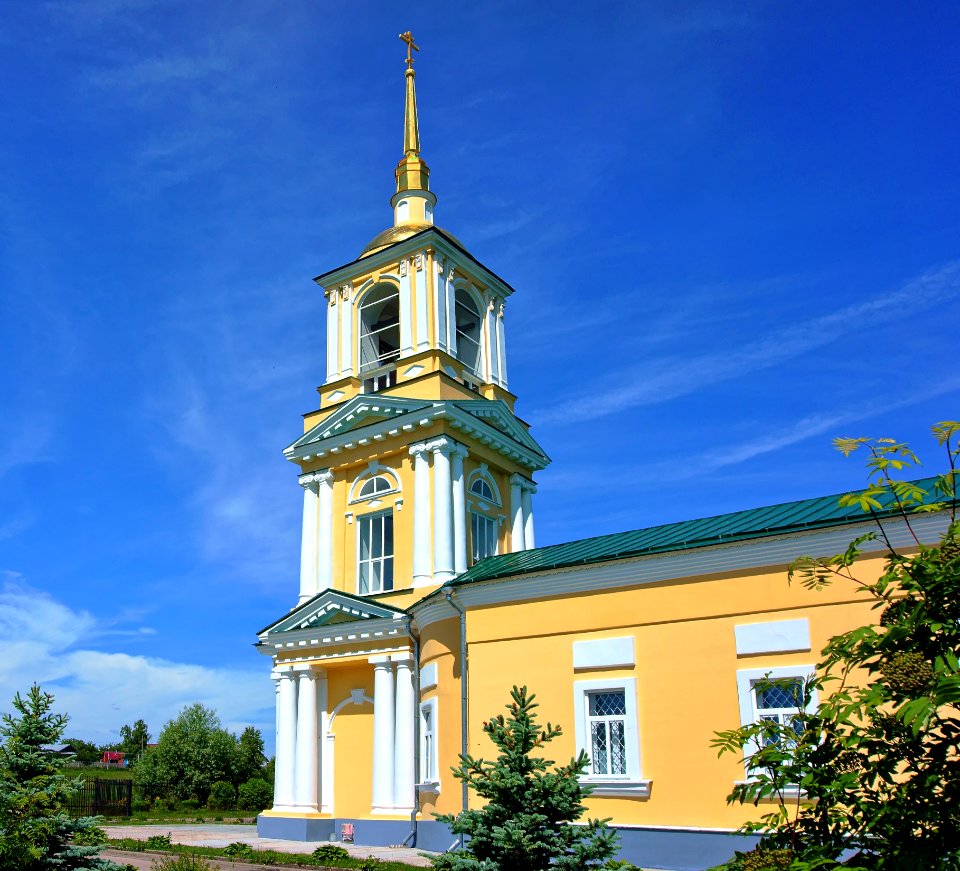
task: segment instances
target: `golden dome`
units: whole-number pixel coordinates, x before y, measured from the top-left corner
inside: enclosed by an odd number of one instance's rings
[[[406,239],[429,228],[433,228],[434,224],[426,223],[407,223],[387,228],[368,243],[358,257],[360,259]],[[452,234],[440,228],[436,228],[455,242],[459,247],[463,248],[463,244]]]

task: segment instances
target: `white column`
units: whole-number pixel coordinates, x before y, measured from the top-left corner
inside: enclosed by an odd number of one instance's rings
[[[465,508],[465,487],[463,461],[468,453],[466,447],[456,444],[451,454],[452,460],[452,488],[453,510],[454,548],[454,572],[459,575],[467,570],[467,524]]]
[[[318,543],[317,548],[318,556],[317,577],[315,587],[315,593],[331,588],[333,583],[333,473],[328,470],[315,473],[318,489]]]
[[[375,666],[374,681],[373,768],[372,803],[374,811],[391,812],[393,808],[394,796],[394,761],[395,715],[394,678],[393,668],[388,656],[376,656],[368,660]]]
[[[435,305],[435,315],[434,322],[437,339],[437,346],[443,350],[448,350],[449,317],[446,286],[443,276],[443,264],[439,257],[434,253],[432,274],[433,280],[433,297]]]
[[[352,286],[345,285],[340,289],[341,293],[340,313],[341,337],[341,361],[340,372],[341,376],[352,375],[354,371],[353,366],[353,331],[354,309],[352,298]]]
[[[305,602],[317,592],[317,572],[318,568],[317,557],[318,493],[315,473],[301,475],[298,480],[304,490],[299,603]]]
[[[410,446],[409,452],[414,458],[414,510],[413,577],[414,586],[428,584],[431,579],[431,559],[430,555],[431,533],[430,526],[429,455],[425,442]]]
[[[444,437],[427,444],[433,455],[433,475],[434,556],[433,575],[434,581],[445,581],[453,577],[454,572],[453,551],[453,523],[450,454],[452,442]]]
[[[497,341],[497,331],[496,327],[497,319],[493,300],[487,300],[486,304],[484,338],[484,343],[486,351],[487,367],[487,380],[499,384],[499,357]]]
[[[317,724],[318,781],[318,808],[320,812],[329,811],[332,802],[326,776],[326,770],[328,758],[326,737],[329,723],[329,699],[327,674],[325,669],[319,668],[314,670],[317,692],[316,720]]]
[[[337,304],[339,293],[337,288],[333,288],[328,291],[329,303],[327,314],[327,381],[331,381],[338,377],[340,367],[339,344],[339,314],[340,308]]]
[[[525,551],[524,532],[524,525],[522,505],[522,488],[524,479],[519,474],[515,474],[510,477],[511,493],[511,501],[510,506],[512,522],[511,547],[511,552]]]
[[[499,383],[505,388],[507,388],[507,368],[504,319],[505,311],[505,304],[501,301],[498,306],[497,319],[497,343],[499,359]]]
[[[315,676],[311,670],[298,671],[297,684],[296,763],[295,782],[295,804],[299,809],[316,812],[318,799],[318,739],[317,706],[317,686]]]
[[[415,774],[414,767],[414,718],[416,714],[412,671],[413,665],[412,657],[404,654],[401,659],[394,655],[396,670],[396,710],[394,756],[394,806],[398,809],[408,810],[413,807]]]
[[[409,260],[404,259],[400,262],[399,309],[401,346],[400,357],[405,357],[413,353],[413,306]]]
[[[536,491],[536,486],[529,482],[525,482],[522,488],[522,494],[521,498],[524,524],[524,543],[525,549],[535,549],[534,522],[532,504],[532,496]]]
[[[447,274],[444,289],[446,298],[445,302],[448,315],[448,332],[447,341],[449,353],[453,356],[457,356],[456,325],[456,315],[454,277],[454,269],[448,265]]]
[[[416,344],[418,351],[427,348],[430,344],[428,325],[428,309],[427,274],[424,268],[425,254],[421,253],[414,255],[413,261],[416,271],[415,277],[416,285]]]
[[[278,726],[275,771],[275,784],[274,809],[291,809],[295,803],[294,791],[296,764],[297,712],[297,689],[294,674],[290,669],[280,673],[279,682]]]

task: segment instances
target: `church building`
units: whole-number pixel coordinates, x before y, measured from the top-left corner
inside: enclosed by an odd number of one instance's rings
[[[514,288],[435,222],[436,197],[420,147],[411,36],[406,34],[404,153],[396,169],[392,225],[368,242],[357,258],[316,278],[326,300],[326,373],[317,408],[305,414],[303,433],[283,453],[297,468],[304,501],[299,591],[290,583],[290,611],[258,632],[258,649],[271,658],[276,690],[276,776],[274,805],[257,820],[261,836],[326,841],[350,830],[358,844],[413,844],[427,850],[448,850],[458,839],[433,817],[476,802],[450,773],[461,751],[490,758],[494,752],[481,723],[505,709],[512,685],[527,685],[537,696],[540,717],[564,728],[548,754],[563,763],[583,748],[590,758],[588,816],[610,819],[621,835],[621,857],[649,868],[705,869],[753,843],[731,832],[764,810],[727,805],[725,797],[747,775],[741,762],[712,748],[713,733],[761,718],[789,718],[789,694],[754,689],[762,676],[803,679],[829,637],[870,620],[869,604],[843,584],[815,593],[787,583],[787,566],[799,554],[835,554],[872,526],[857,508],[841,508],[834,495],[537,548],[535,534],[536,477],[551,461],[517,411],[509,386],[507,313]],[[932,542],[947,525],[939,514],[915,518],[913,526]],[[863,577],[876,576],[884,563],[878,551],[859,566]],[[909,546],[906,530],[891,518],[887,532],[897,546]]]

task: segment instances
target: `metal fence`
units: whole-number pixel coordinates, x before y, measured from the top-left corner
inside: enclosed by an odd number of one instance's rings
[[[133,779],[97,779],[86,780],[83,786],[73,795],[68,804],[68,812],[71,817],[93,816],[100,815],[115,817],[132,816]]]

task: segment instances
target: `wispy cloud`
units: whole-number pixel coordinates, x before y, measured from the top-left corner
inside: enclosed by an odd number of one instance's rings
[[[114,740],[121,725],[144,717],[154,734],[184,706],[198,701],[217,710],[228,727],[237,730],[250,723],[261,728],[266,739],[271,739],[272,695],[266,670],[247,670],[224,667],[207,667],[185,662],[93,650],[86,645],[98,634],[117,634],[115,629],[101,630],[100,621],[87,611],[72,609],[42,591],[26,585],[14,572],[0,572],[4,582],[0,590],[0,630],[5,640],[5,653],[0,665],[0,708],[7,710],[12,696],[36,681],[56,695],[56,710],[70,714],[69,734],[99,742]]]
[[[812,351],[846,336],[853,326],[864,331],[910,312],[927,309],[960,293],[960,261],[951,261],[908,282],[897,290],[868,299],[789,327],[768,333],[760,339],[742,346],[687,359],[653,360],[620,378],[617,387],[566,405],[559,409],[543,409],[535,414],[539,422],[576,422],[611,414],[630,408],[660,403],[757,370],[770,367]]]

